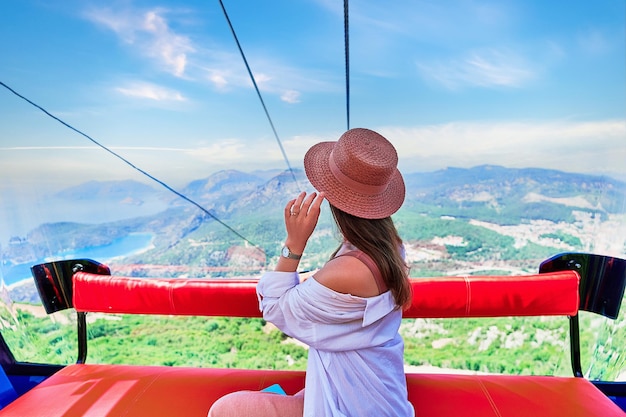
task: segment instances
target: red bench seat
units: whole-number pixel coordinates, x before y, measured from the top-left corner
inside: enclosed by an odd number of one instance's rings
[[[150,366],[76,364],[65,367],[0,411],[0,417],[75,417],[82,416],[105,417],[205,416],[213,402],[226,393],[239,390],[260,390],[278,382],[290,395],[304,387],[304,372]],[[618,417],[626,414],[577,370],[578,377],[426,374],[407,374],[409,400],[414,404],[417,417]],[[183,279],[142,279],[77,272],[71,276],[71,286],[52,287],[48,312],[73,306],[79,313],[79,357],[81,361],[81,333],[84,339],[84,315],[88,312],[213,316],[259,317],[254,281]],[[444,277],[412,280],[413,304],[404,314],[405,318],[528,316],[569,316],[575,319],[579,308],[579,274],[573,270],[532,275],[499,277],[484,276]],[[44,265],[42,283],[56,285],[55,268]],[[618,307],[602,297],[602,306]],[[611,290],[620,301],[623,293]],[[577,320],[575,325],[572,335],[578,337]],[[572,363],[573,367],[580,358],[573,357]]]
[[[304,372],[291,371],[191,368],[155,366],[97,365],[69,365],[0,411],[1,417],[145,417],[168,416],[205,417],[210,406],[216,399],[229,392],[242,389],[257,390],[278,383],[291,395],[304,387]],[[619,408],[588,381],[582,378],[540,376],[407,374],[409,398],[415,407],[417,417],[448,417],[452,416],[475,417],[616,417],[626,415]]]

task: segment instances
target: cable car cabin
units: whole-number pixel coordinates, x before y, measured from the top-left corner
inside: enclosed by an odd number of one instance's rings
[[[88,260],[56,262],[34,266],[32,270],[46,311],[50,313],[72,307],[77,311],[78,335],[78,363],[63,367],[17,363],[5,343],[0,348],[3,373],[0,379],[2,408],[0,417],[81,416],[123,416],[127,417],[162,416],[204,417],[212,403],[224,394],[238,390],[260,390],[277,383],[290,395],[303,388],[305,372],[301,371],[187,368],[179,367],[87,364],[86,316],[87,312],[176,315],[260,317],[254,281],[202,279],[145,279],[111,276],[107,267]],[[593,382],[583,378],[580,362],[578,312],[583,309],[615,320],[619,311],[626,281],[626,260],[595,255],[569,253],[559,255],[542,263],[538,274],[521,276],[471,276],[413,279],[413,303],[405,313],[406,318],[447,318],[533,316],[563,316],[569,319],[572,373],[571,377],[407,373],[408,394],[418,416],[510,417],[521,416],[561,417],[566,416],[626,416],[626,384]]]

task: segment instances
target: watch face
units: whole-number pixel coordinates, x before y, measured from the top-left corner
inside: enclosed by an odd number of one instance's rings
[[[281,255],[286,258],[297,260],[301,259],[301,255],[297,255],[291,252],[289,248],[286,246],[284,246],[281,251]]]

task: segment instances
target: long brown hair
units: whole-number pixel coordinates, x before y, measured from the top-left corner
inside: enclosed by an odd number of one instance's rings
[[[406,308],[411,304],[411,287],[408,277],[408,268],[400,251],[402,241],[390,216],[380,219],[365,219],[351,215],[331,205],[331,212],[340,232],[346,240],[372,258],[378,267],[387,286],[392,293],[397,305]],[[339,250],[339,248],[332,254],[333,258]]]

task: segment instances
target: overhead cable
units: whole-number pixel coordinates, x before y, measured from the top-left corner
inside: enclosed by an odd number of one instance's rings
[[[269,113],[261,94],[255,79],[242,48],[224,5],[222,0],[219,0],[223,12],[232,34],[239,50],[241,56],[243,60],[252,83],[255,89],[269,123],[287,166],[298,189],[301,189],[298,184],[294,171],[291,166],[288,158],[281,141],[278,135]]]

